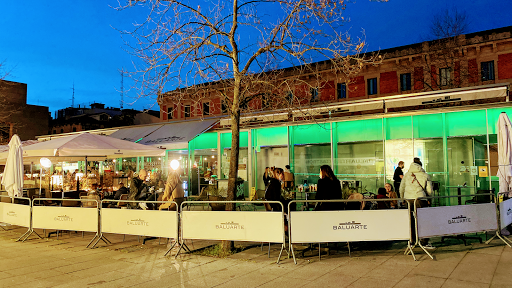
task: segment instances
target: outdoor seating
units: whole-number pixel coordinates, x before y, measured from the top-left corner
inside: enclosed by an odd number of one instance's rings
[[[117,205],[117,207],[125,207],[127,206],[127,202],[118,202]],[[128,194],[123,194],[121,195],[119,200],[128,200]]]
[[[80,197],[80,199],[85,200],[90,200],[88,199],[97,200],[95,201],[81,201],[81,206],[87,208],[97,208],[97,201],[99,201],[99,196],[95,195],[91,195],[89,196],[84,196]]]

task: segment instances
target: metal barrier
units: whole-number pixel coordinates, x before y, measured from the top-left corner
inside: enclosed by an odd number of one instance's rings
[[[98,243],[100,239],[106,239],[102,233],[108,233],[132,235],[155,237],[171,238],[176,241],[165,254],[166,256],[178,242],[179,228],[179,220],[178,211],[160,210],[118,209],[120,208],[103,208],[103,203],[117,203],[121,202],[126,203],[174,203],[177,209],[178,205],[175,201],[150,201],[128,200],[101,200],[100,219],[100,238],[91,246],[94,247]]]
[[[497,231],[498,227],[497,210],[497,206],[496,202],[464,205],[432,207],[418,207],[419,201],[433,199],[470,197],[481,196],[495,197],[490,192],[483,194],[475,194],[446,196],[424,197],[413,199],[408,199],[408,201],[414,201],[414,209],[416,232],[416,240],[410,251],[417,245],[432,259],[434,258],[421,243],[420,239],[436,236],[458,235],[470,233],[493,231]]]
[[[26,240],[34,233],[40,238],[42,237],[33,231],[32,226],[32,201],[30,198],[22,197],[12,197],[8,196],[0,195],[0,198],[8,198],[12,199],[12,203],[0,202],[0,222],[8,223],[8,224],[20,226],[29,228],[21,237],[20,237],[15,241],[20,241],[24,242]],[[28,201],[28,205],[22,204],[18,204],[14,203],[17,198],[24,201]]]
[[[337,242],[366,241],[408,240],[408,249],[411,249],[411,230],[410,209],[387,209],[365,210],[340,210],[318,211],[290,211],[290,206],[294,203],[316,202],[329,203],[357,203],[372,201],[379,202],[381,201],[386,202],[404,200],[404,199],[393,198],[389,199],[368,199],[346,200],[293,200],[288,204],[289,214],[289,244],[295,264],[297,264],[293,248],[293,243],[314,243]],[[413,259],[416,260],[415,256],[412,252]],[[350,245],[349,248],[348,246],[350,256]]]
[[[284,208],[281,202],[277,201],[200,201],[204,204],[241,203],[262,204],[266,203],[271,204],[277,204],[281,206],[281,212],[265,211],[184,211],[182,206],[193,203],[197,204],[198,201],[184,201],[181,205],[181,227],[180,248],[175,256],[177,257],[182,248],[189,250],[184,243],[184,239],[220,240],[282,243],[282,245],[277,262],[278,263],[285,247]]]
[[[92,199],[72,199],[50,198],[34,198],[33,203],[44,201],[49,201],[62,202],[66,201],[81,202],[96,202],[96,207],[91,208],[85,207],[72,207],[50,206],[40,206],[32,205],[33,228],[77,231],[92,232],[96,232],[96,234],[86,247],[89,247],[92,242],[97,238],[104,239],[100,237],[99,218],[99,201]]]
[[[507,227],[508,225],[512,224],[512,199],[503,200],[501,196],[504,196],[505,194],[509,194],[509,192],[499,192],[495,200],[499,214],[498,220],[499,222],[499,229],[497,229],[496,233],[490,240],[486,241],[487,245],[491,241],[496,237],[500,238],[503,241],[511,248],[512,241],[501,234],[501,231]]]

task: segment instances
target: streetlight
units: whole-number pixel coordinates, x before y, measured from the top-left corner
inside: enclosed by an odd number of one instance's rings
[[[46,168],[50,168],[52,164],[50,159],[46,158],[41,158],[40,161],[40,166],[41,164],[40,171],[40,189],[39,194],[41,197],[42,189],[42,179],[43,167]]]

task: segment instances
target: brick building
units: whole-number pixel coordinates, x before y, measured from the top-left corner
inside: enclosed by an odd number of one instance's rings
[[[322,83],[298,86],[293,92],[296,97],[307,100],[312,107],[325,107],[325,105],[338,105],[355,101],[407,94],[508,82],[512,79],[512,26],[468,34],[449,39],[444,39],[420,43],[378,51],[384,59],[380,65],[366,65],[359,74],[352,77],[336,74],[329,67],[329,62],[318,63],[322,69]],[[222,107],[221,98],[213,94],[197,103],[185,99],[179,103],[173,103],[171,98],[164,94],[159,98],[160,108],[160,117],[162,121],[171,121],[227,115],[225,107]],[[266,110],[263,101],[255,100],[250,104],[254,112]],[[464,104],[475,104],[506,100],[504,99],[475,99]],[[337,117],[353,115],[352,110],[345,113],[336,113]],[[383,108],[375,111],[356,111],[356,114],[370,112],[380,112]],[[404,110],[423,108],[415,106]],[[303,75],[306,80],[308,75]]]
[[[10,134],[18,134],[21,140],[26,140],[35,139],[35,135],[47,134],[50,116],[48,107],[35,105],[27,104],[27,84],[3,80],[0,80],[0,143],[4,143],[8,142],[10,138]]]

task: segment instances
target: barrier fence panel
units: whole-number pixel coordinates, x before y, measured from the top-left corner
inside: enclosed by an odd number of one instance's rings
[[[427,238],[436,236],[461,235],[471,233],[493,231],[497,231],[498,227],[497,208],[497,203],[489,203],[471,204],[452,206],[428,207],[418,207],[419,201],[415,201],[414,206],[416,226],[416,242],[414,246],[419,245],[427,255],[434,259],[434,258],[425,248],[421,243],[420,238]],[[428,200],[434,203],[434,199],[485,196],[493,197],[495,195],[486,193],[486,194],[457,195],[453,196],[445,196],[425,197],[419,198],[416,200]]]
[[[282,243],[284,248],[285,239],[284,232],[284,216],[283,212],[262,211],[187,211],[181,210],[181,234],[183,239],[221,240]],[[283,208],[282,204],[277,201],[200,201],[205,204],[212,203],[274,203],[279,204]],[[192,203],[197,203],[197,201],[186,201],[181,204],[186,205]],[[283,249],[282,248],[277,261],[278,263]]]
[[[507,199],[509,200],[501,201],[501,199],[499,203],[500,219],[500,229],[505,229],[508,225],[512,224],[512,199]],[[502,194],[508,194],[508,192],[506,192]],[[500,199],[500,197],[497,198]]]
[[[31,224],[31,212],[32,202],[30,198],[22,197],[14,197],[15,201],[17,199],[24,201],[27,201],[28,204],[18,204],[14,203],[0,202],[0,222],[18,226],[27,227],[28,229],[22,236],[17,239],[17,241],[21,240],[24,242],[33,232]],[[7,196],[0,196],[0,197],[13,199],[11,197]],[[41,238],[37,233],[35,234]]]
[[[20,199],[27,200],[29,205],[0,202],[0,209],[1,213],[0,218],[0,222],[6,223],[10,224],[30,228],[31,205],[31,201],[29,198],[19,197],[15,197],[15,199]],[[5,196],[0,196],[1,197],[7,197]]]
[[[46,206],[32,206],[32,228],[44,229],[67,230],[73,231],[96,232],[96,234],[87,246],[87,247],[100,235],[99,226],[99,213],[98,208],[76,207]],[[48,198],[38,198],[33,200],[37,202],[45,200],[60,203],[64,201],[83,202],[96,202],[96,206],[98,206],[99,202],[92,199],[70,199]]]
[[[418,236],[421,238],[436,236],[463,234],[485,231],[494,231],[497,229],[496,206],[494,203],[488,203],[486,204],[477,204],[453,206],[430,207],[424,208],[417,208]]]
[[[382,209],[380,210],[348,210],[326,211],[290,211],[289,223],[290,231],[290,245],[296,243],[314,243],[337,242],[370,241],[403,240],[409,241],[411,237],[411,230],[410,213],[409,209]],[[340,202],[344,203],[357,202],[361,202],[364,200],[323,200],[322,202]],[[311,200],[307,201],[303,200],[295,200],[290,202],[289,207],[293,203],[316,202],[320,201]],[[371,199],[371,201],[393,201],[399,199]],[[296,264],[294,252],[292,248],[292,254]]]
[[[100,212],[101,216],[101,234],[106,233],[124,234],[155,237],[171,238],[178,242],[178,211],[160,210],[119,209],[117,208],[101,208]],[[120,200],[103,200],[102,204],[109,202],[115,203],[121,202],[126,203],[130,202],[143,203],[168,203],[169,201],[142,201]],[[177,207],[179,206],[176,202],[170,201]],[[92,247],[98,243],[96,242]]]

